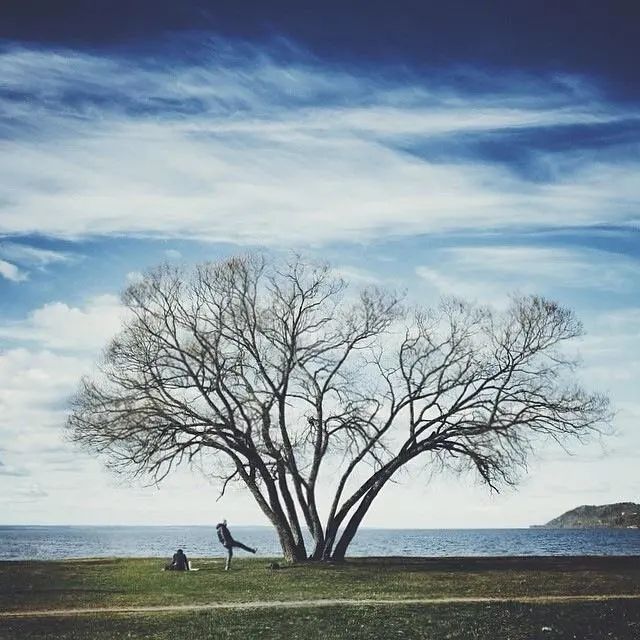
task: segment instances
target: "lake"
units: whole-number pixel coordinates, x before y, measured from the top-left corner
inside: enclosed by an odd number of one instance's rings
[[[348,556],[479,556],[640,555],[640,529],[364,529],[358,533],[349,550]],[[3,549],[2,560],[42,559],[47,560],[88,557],[168,557],[180,546],[190,557],[221,557],[224,551],[217,540],[215,526],[0,526],[0,543]],[[258,556],[279,556],[280,550],[275,532],[269,527],[231,526],[234,538],[258,549]]]

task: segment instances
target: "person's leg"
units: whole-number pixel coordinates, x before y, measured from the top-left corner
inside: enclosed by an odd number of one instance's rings
[[[233,540],[232,547],[237,547],[244,550],[254,554],[256,553],[256,549],[247,546],[242,543],[235,540]]]
[[[226,547],[227,551],[227,558],[225,567],[225,571],[228,571],[230,568],[230,566],[233,554],[233,549],[232,545],[230,545]]]

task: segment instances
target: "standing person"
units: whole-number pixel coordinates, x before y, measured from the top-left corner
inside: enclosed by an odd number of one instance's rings
[[[225,571],[229,570],[233,554],[233,548],[236,547],[254,554],[256,553],[256,549],[247,546],[233,539],[228,528],[226,518],[222,523],[218,523],[216,527],[218,538],[220,542],[227,550],[227,559],[225,567]]]

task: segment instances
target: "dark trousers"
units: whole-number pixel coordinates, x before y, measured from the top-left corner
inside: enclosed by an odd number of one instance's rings
[[[251,553],[255,553],[255,549],[247,546],[242,543],[235,540],[232,540],[231,542],[224,545],[227,550],[227,559],[225,569],[228,570],[230,566],[233,555],[233,548],[239,548],[243,550],[247,551]]]

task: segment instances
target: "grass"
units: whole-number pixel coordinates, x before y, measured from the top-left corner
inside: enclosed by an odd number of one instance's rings
[[[638,640],[640,636],[640,607],[638,603],[612,601],[605,603],[537,605],[507,604],[473,605],[402,605],[335,607],[316,609],[284,610],[214,611],[174,614],[87,616],[75,618],[11,619],[0,622],[0,636],[5,640],[41,640],[53,638],[60,640],[104,640],[113,638],[179,640],[200,638],[234,640],[257,638],[262,640],[335,638],[387,640],[391,638],[428,639],[484,640],[498,638],[514,640],[551,639],[579,639]]]
[[[244,559],[235,562],[230,573],[224,572],[222,560],[196,560],[194,564],[202,569],[194,573],[162,572],[163,561],[155,559],[110,559],[52,562],[0,562],[0,610],[11,611],[45,609],[191,604],[264,600],[295,600],[333,598],[417,598],[459,596],[495,596],[609,594],[640,593],[640,557],[626,558],[531,558],[401,559],[385,558],[354,560],[342,565],[295,565],[276,571],[267,569],[268,560]]]
[[[342,565],[300,565],[269,571],[267,559],[237,559],[230,573],[224,573],[222,560],[195,560],[201,571],[190,573],[163,572],[161,559],[110,559],[52,562],[0,562],[0,611],[26,612],[43,609],[149,606],[237,602],[332,599],[396,599],[460,597],[504,597],[562,595],[640,595],[640,557],[616,558],[496,558],[404,559],[382,558],[356,559]],[[601,638],[640,639],[640,600],[609,600],[605,602],[445,604],[392,604],[290,609],[284,608],[124,614],[0,618],[0,638],[67,638],[71,640],[114,638],[284,638],[433,638]]]

